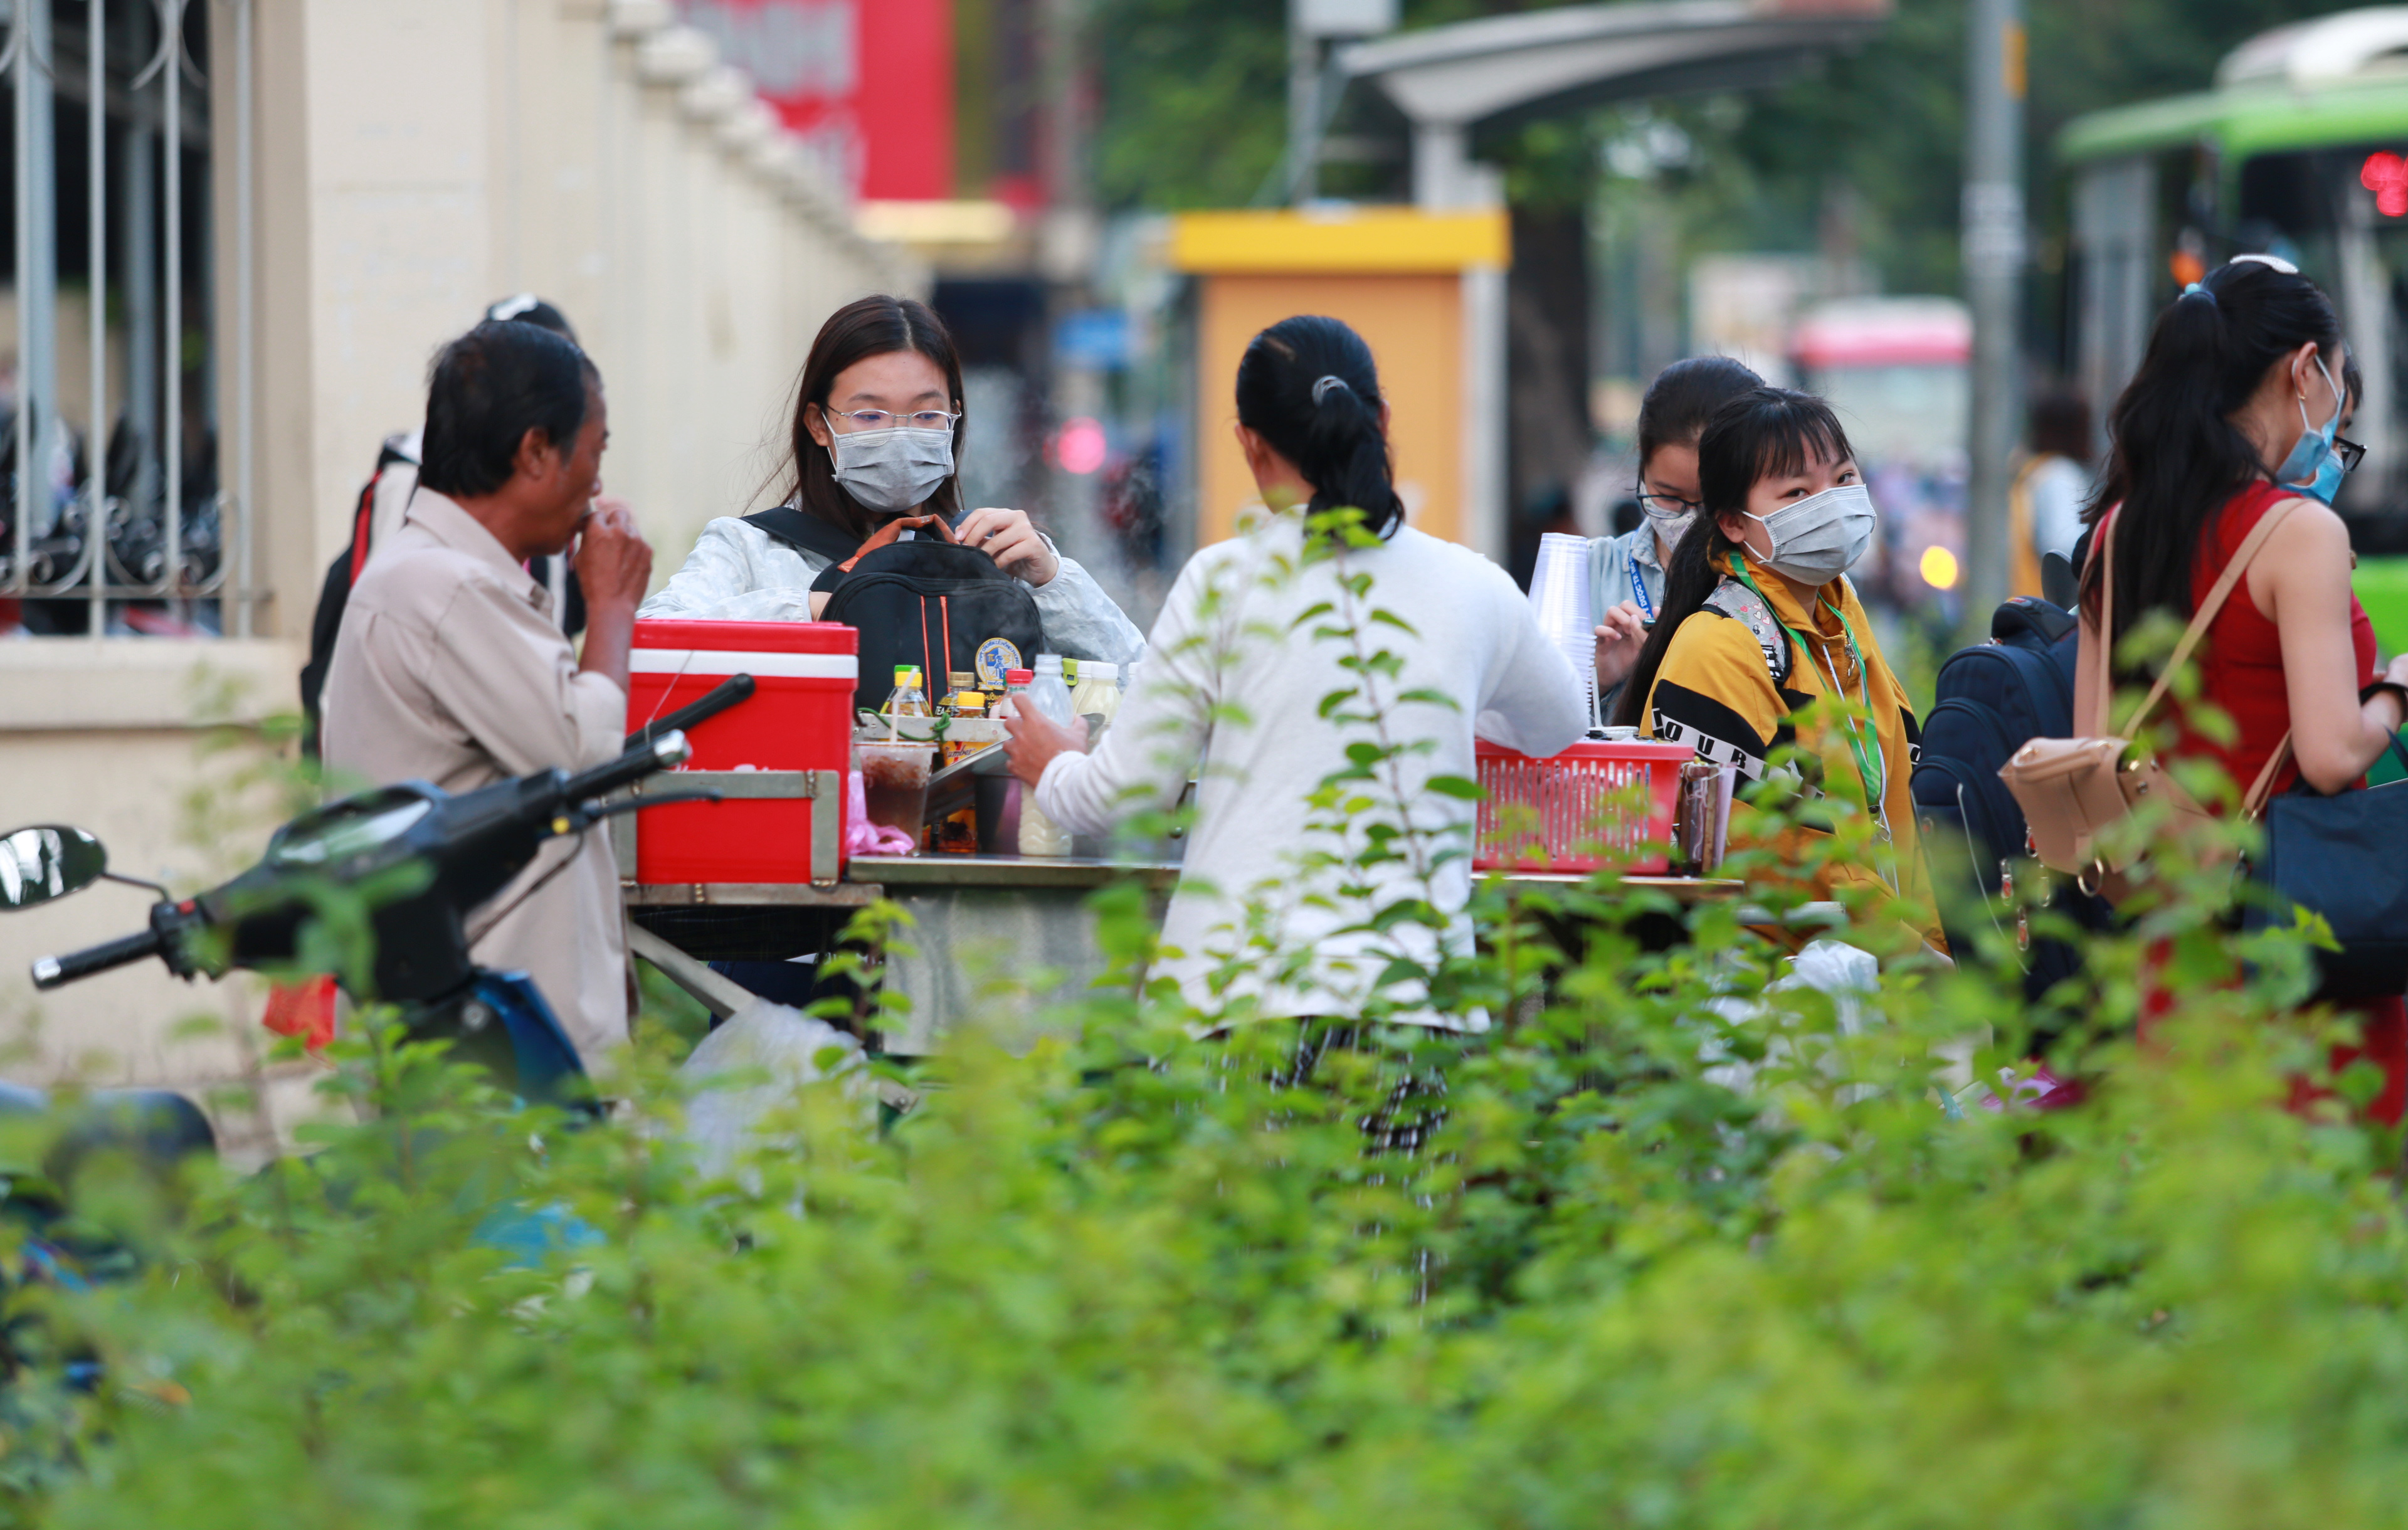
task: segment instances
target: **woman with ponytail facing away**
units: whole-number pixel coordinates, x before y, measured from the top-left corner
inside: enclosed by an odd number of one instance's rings
[[[1149,640],[1148,655],[1115,722],[1091,754],[1066,732],[1025,711],[1012,722],[1011,765],[1049,818],[1080,833],[1104,834],[1135,811],[1169,809],[1204,758],[1182,874],[1168,908],[1155,974],[1172,977],[1191,1004],[1226,1015],[1355,1017],[1430,1023],[1416,979],[1390,975],[1392,960],[1424,969],[1470,950],[1469,848],[1475,804],[1428,785],[1434,777],[1475,778],[1474,733],[1541,757],[1580,738],[1589,721],[1582,686],[1508,575],[1486,558],[1409,527],[1392,480],[1385,402],[1369,347],[1336,319],[1296,316],[1257,334],[1237,369],[1237,436],[1270,513],[1230,540],[1201,550],[1181,572]],[[1374,804],[1359,813],[1312,802],[1328,780],[1354,769],[1363,746],[1403,746],[1344,794]],[[1425,900],[1436,917],[1373,930],[1374,913]],[[1308,523],[1323,511],[1358,511],[1362,536]]]
[[[1744,798],[1774,773],[1794,773],[1799,790],[1870,820],[1873,842],[1869,855],[1812,853],[1829,833],[1811,802],[1781,843],[1786,858],[1805,861],[1807,887],[1820,897],[1855,886],[1879,899],[1902,900],[1905,923],[1942,950],[1908,791],[1918,730],[1903,688],[1886,662],[1846,573],[1870,545],[1876,515],[1839,421],[1823,399],[1789,390],[1756,386],[1733,397],[1713,413],[1698,442],[1699,523],[1674,550],[1661,611],[1627,680],[1617,719],[1653,737],[1690,745],[1704,761],[1736,767],[1742,800],[1734,809],[1730,834],[1734,849],[1763,836]],[[1774,758],[1795,748],[1790,765]]]
[[[2240,790],[2285,791],[2300,779],[2325,794],[2356,786],[2402,724],[2408,655],[2378,671],[2375,635],[2352,589],[2349,532],[2331,504],[2362,450],[2341,436],[2358,388],[2334,309],[2323,293],[2284,260],[2244,254],[2209,273],[2159,315],[2139,368],[2110,413],[2110,472],[2090,514],[2094,549],[2083,570],[2081,644],[2117,641],[2155,610],[2186,623],[2254,530],[2274,519],[2261,548],[2205,631],[2197,704],[2173,704],[2173,756],[2214,759]],[[2385,1082],[2367,1114],[2397,1125],[2408,1102],[2408,1008],[2393,995],[2357,1003],[2365,1054],[2383,1068]],[[2078,670],[2075,719],[2096,716],[2095,679],[2086,662]],[[2143,1000],[2143,1035],[2169,1004],[2162,991]],[[2113,605],[2106,595],[2106,547],[2113,547]],[[2361,1051],[2335,1048],[2336,1074]],[[2229,728],[2200,720],[2209,707],[2229,719]]]

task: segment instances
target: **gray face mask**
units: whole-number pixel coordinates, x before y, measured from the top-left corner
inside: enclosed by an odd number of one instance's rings
[[[1770,554],[1759,560],[1768,568],[1799,583],[1819,586],[1842,575],[1857,563],[1870,548],[1877,520],[1868,491],[1860,482],[1837,486],[1792,503],[1766,517],[1750,516],[1765,525],[1772,546]]]
[[[876,513],[905,513],[923,504],[953,472],[952,431],[894,427],[882,430],[832,434],[831,455],[834,478],[858,503]]]

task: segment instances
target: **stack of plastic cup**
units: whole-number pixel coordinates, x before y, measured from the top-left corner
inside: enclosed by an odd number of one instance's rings
[[[1593,696],[1595,680],[1595,641],[1590,593],[1588,539],[1578,535],[1543,533],[1528,595],[1541,628],[1563,653],[1581,680],[1584,696]]]

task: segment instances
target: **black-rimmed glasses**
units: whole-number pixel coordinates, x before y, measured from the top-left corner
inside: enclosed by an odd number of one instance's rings
[[[2367,455],[2367,447],[2339,436],[2334,440],[2334,450],[2341,460],[2344,473],[2353,472]]]
[[[1637,502],[1644,513],[1659,519],[1673,519],[1702,509],[1701,502],[1691,501],[1670,495],[1656,493],[1642,490],[1636,494]]]

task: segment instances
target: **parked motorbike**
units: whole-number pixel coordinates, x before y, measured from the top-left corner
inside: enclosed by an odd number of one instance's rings
[[[416,780],[366,792],[307,814],[275,832],[260,863],[216,889],[181,900],[161,896],[142,932],[33,964],[35,987],[47,991],[154,957],[186,979],[242,968],[294,972],[306,925],[338,899],[359,899],[375,946],[371,974],[347,974],[358,997],[395,1004],[408,1037],[451,1041],[456,1055],[482,1065],[523,1099],[581,1108],[591,1106],[583,1067],[543,995],[526,976],[478,967],[469,952],[468,916],[505,889],[554,837],[574,836],[610,816],[648,807],[716,798],[716,794],[666,792],[612,799],[638,780],[683,763],[689,752],[683,731],[751,696],[753,680],[744,674],[631,736],[622,757],[578,774],[554,767],[457,795]],[[64,825],[36,825],[0,837],[0,908],[22,908],[71,894],[108,876],[106,849],[92,834]]]

